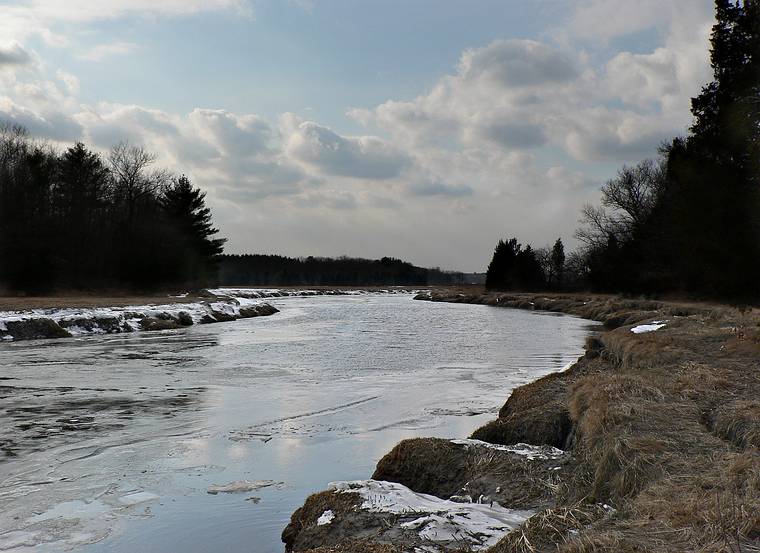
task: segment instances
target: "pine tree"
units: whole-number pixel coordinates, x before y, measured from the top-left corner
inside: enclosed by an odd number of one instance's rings
[[[187,282],[204,283],[215,276],[218,257],[222,252],[226,239],[212,237],[219,232],[212,224],[211,210],[205,205],[205,193],[193,186],[187,177],[181,176],[164,189],[161,204],[170,226],[170,231],[175,239],[175,255],[178,259],[177,268],[183,271],[182,278]]]
[[[491,261],[489,264],[486,275],[486,289],[497,290],[506,290],[511,289],[514,285],[514,268],[517,256],[522,246],[517,242],[516,238],[513,238],[508,241],[499,240],[496,247]]]
[[[553,247],[551,253],[551,271],[553,276],[553,280],[552,284],[558,289],[562,287],[564,274],[565,258],[564,246],[561,238],[558,238]]]

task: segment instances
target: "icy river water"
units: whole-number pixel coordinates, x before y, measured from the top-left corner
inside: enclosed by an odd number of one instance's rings
[[[413,301],[410,296],[369,295],[271,299],[281,312],[272,316],[156,333],[139,333],[0,344],[0,551],[157,552],[225,552],[282,553],[280,534],[294,509],[311,493],[325,488],[329,481],[369,478],[378,459],[402,439],[416,436],[463,437],[495,416],[511,389],[573,362],[581,353],[590,322],[575,317],[473,305]],[[208,493],[211,487],[244,480],[263,486],[240,493]]]

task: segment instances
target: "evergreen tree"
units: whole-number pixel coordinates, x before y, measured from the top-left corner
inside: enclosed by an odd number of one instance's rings
[[[553,278],[551,284],[556,288],[560,289],[563,285],[564,276],[565,258],[564,246],[560,237],[555,242],[552,248],[550,259],[551,270]]]
[[[512,280],[515,284],[516,289],[531,291],[545,288],[546,284],[546,278],[543,270],[535,252],[529,244],[525,248],[518,252],[515,262],[514,276]]]
[[[496,247],[491,261],[489,264],[486,275],[486,288],[493,290],[506,290],[511,289],[514,285],[514,268],[517,256],[522,246],[517,241],[515,237],[506,242],[500,239]]]
[[[0,288],[36,293],[57,289],[123,288],[145,290],[191,283],[201,285],[215,277],[215,265],[225,240],[213,238],[216,231],[211,224],[211,213],[205,205],[204,194],[182,177],[166,187],[168,172],[147,170],[154,157],[140,148],[121,146],[114,149],[108,163],[79,143],[60,154],[44,144],[34,142],[23,128],[0,124]]]
[[[214,228],[211,221],[211,211],[205,204],[205,193],[193,186],[188,178],[183,175],[170,184],[163,192],[161,204],[169,225],[170,232],[173,233],[175,250],[172,255],[178,257],[177,267],[180,273],[177,277],[188,282],[202,282],[215,276],[216,267],[226,239],[213,237],[218,233],[218,229]]]
[[[78,143],[65,151],[58,161],[58,175],[52,190],[52,208],[56,231],[56,249],[59,255],[62,274],[61,278],[68,286],[83,287],[97,275],[102,275],[106,261],[107,249],[103,244],[107,231],[106,211],[110,182],[110,173],[99,155],[86,149],[82,143]],[[89,248],[82,248],[83,239],[87,242]]]

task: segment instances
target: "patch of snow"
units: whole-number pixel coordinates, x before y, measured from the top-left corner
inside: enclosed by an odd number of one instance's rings
[[[658,330],[662,328],[666,325],[668,321],[654,321],[648,324],[639,325],[635,327],[631,328],[631,333],[638,334],[650,332]]]
[[[530,460],[540,460],[557,459],[563,456],[565,452],[563,450],[550,446],[539,446],[522,443],[511,445],[503,445],[495,444],[473,439],[455,439],[450,442],[467,447],[482,447],[495,450],[508,452],[523,456]]]
[[[332,510],[325,510],[322,514],[317,521],[317,525],[320,526],[329,524],[335,519],[335,515]]]
[[[365,290],[361,289],[325,289],[321,290],[307,289],[251,288],[224,288],[209,289],[209,292],[217,296],[228,296],[238,298],[254,298],[258,299],[278,297],[306,297],[324,295],[343,295],[354,296],[378,294],[417,294],[423,290],[391,289]]]
[[[216,301],[167,304],[157,305],[141,305],[117,307],[36,309],[23,311],[0,311],[0,332],[3,340],[13,340],[13,336],[8,333],[7,323],[46,318],[52,320],[60,325],[73,336],[79,336],[112,332],[129,332],[142,330],[141,321],[145,318],[155,318],[179,321],[180,314],[184,313],[189,316],[194,324],[200,323],[204,316],[212,315],[212,311],[221,312],[239,318],[241,307],[250,307],[263,303],[249,298],[221,297]]]
[[[223,484],[213,484],[207,489],[207,493],[214,495],[221,493],[238,493],[254,491],[263,488],[278,485],[278,486],[284,483],[271,480],[257,480],[253,481],[243,480],[238,480]]]
[[[511,530],[517,527],[535,513],[531,511],[514,510],[501,507],[498,503],[489,504],[461,503],[441,499],[431,495],[417,493],[398,483],[372,480],[361,480],[357,481],[333,482],[329,487],[337,493],[358,493],[364,500],[361,509],[371,512],[405,515],[421,515],[413,520],[402,524],[402,528],[415,530],[422,539],[431,542],[455,542],[460,543],[474,551],[486,549],[494,545]]]

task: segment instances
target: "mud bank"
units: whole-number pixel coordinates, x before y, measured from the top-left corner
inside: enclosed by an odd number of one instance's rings
[[[760,551],[760,315],[756,309],[575,295],[433,293],[418,294],[420,300],[468,303],[568,313],[599,321],[603,326],[587,343],[585,355],[565,371],[554,373],[513,391],[495,420],[475,431],[470,440],[413,439],[401,442],[379,462],[371,481],[334,483],[329,490],[311,496],[293,516],[283,535],[287,551],[336,552],[468,551],[509,552],[593,552]],[[474,515],[466,509],[482,505],[497,512]],[[409,494],[424,494],[425,502],[409,502]]]

